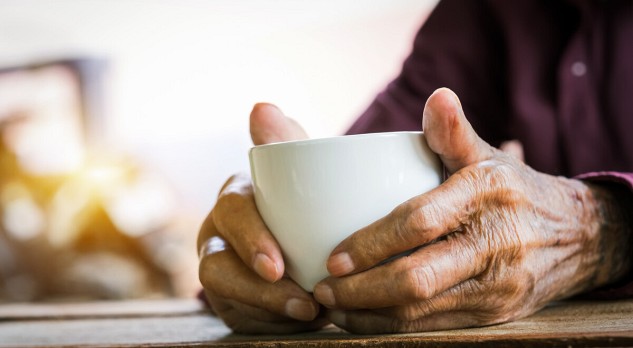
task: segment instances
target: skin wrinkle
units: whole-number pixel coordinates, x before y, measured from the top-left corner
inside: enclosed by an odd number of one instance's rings
[[[571,251],[566,250],[560,253],[565,256],[553,265],[550,265],[548,272],[555,273],[559,278],[572,277],[578,277],[578,273],[583,271],[582,267],[577,267],[579,257],[581,254],[581,248],[577,247],[573,250],[570,246]],[[557,289],[561,287],[557,283],[557,279],[550,277],[549,278],[545,272],[538,282],[537,291],[538,292],[547,294],[546,298],[553,300],[557,300],[562,299],[582,291],[578,287],[559,290],[559,294],[554,293],[551,289]],[[539,301],[539,307],[545,306],[550,301]]]
[[[538,278],[542,279],[537,286],[537,292],[544,292],[540,288],[548,289],[560,287],[553,279],[551,274],[555,274],[559,277],[564,278],[568,276],[573,279],[578,276],[578,272],[586,271],[588,267],[585,267],[579,263],[578,256],[587,251],[581,246],[587,243],[587,238],[578,238],[576,231],[580,231],[587,227],[577,223],[569,224],[569,217],[564,214],[564,211],[559,214],[548,210],[540,209],[536,214],[547,217],[547,220],[554,222],[554,225],[550,224],[550,228],[554,227],[553,232],[549,237],[544,239],[544,247],[548,249],[548,254],[552,255],[557,253],[562,255],[558,257],[553,257],[550,270],[545,270],[540,267],[535,267],[535,270],[539,271]],[[531,219],[532,223],[531,226],[533,230],[542,230],[542,220],[535,219]],[[537,265],[541,264],[542,258],[537,256],[537,260],[529,261]],[[563,290],[563,293],[578,293],[578,289]],[[560,295],[553,299],[565,297],[567,295]]]
[[[482,200],[493,206],[502,207],[506,209],[496,209],[491,213],[489,209],[486,215],[493,215],[493,221],[506,220],[506,230],[519,231],[516,220],[512,219],[513,215],[508,215],[505,210],[511,210],[512,207],[520,211],[524,211],[518,206],[527,206],[526,200],[522,194],[512,189],[503,188],[488,192]],[[487,240],[493,243],[497,243],[506,247],[499,252],[499,245],[488,245],[488,250],[497,250],[497,253],[491,257],[486,271],[482,272],[482,278],[485,280],[487,275],[492,275],[493,279],[487,281],[495,282],[494,275],[501,273],[500,269],[504,269],[505,263],[521,261],[523,259],[524,249],[519,246],[524,245],[524,241],[522,241],[519,234],[515,233],[516,243],[506,240],[502,241],[498,241],[499,236],[491,236]],[[480,221],[480,231],[490,231],[494,230],[494,226],[486,226],[488,219],[483,219],[480,209],[470,216],[473,221]],[[505,287],[498,287],[497,291],[505,292],[507,297],[511,298],[518,292],[520,288],[516,286],[507,286]],[[534,211],[542,211],[546,215],[553,220],[562,220],[562,218],[546,209],[536,207]],[[504,180],[507,175],[503,175],[500,180],[487,180],[495,187],[506,186],[508,181]],[[528,279],[529,286],[523,291],[533,292],[535,287],[535,281],[533,276]],[[492,310],[492,317],[497,316],[494,304],[490,309]],[[489,176],[495,178],[499,175],[492,175],[487,171]],[[498,235],[504,236],[508,235],[507,231]],[[556,238],[556,243],[560,244],[560,238]],[[501,306],[501,311],[506,312],[505,307]],[[574,253],[567,258],[574,258]],[[511,313],[507,317],[514,317]],[[499,173],[498,168],[494,172]],[[505,216],[505,219],[498,219]]]
[[[488,250],[484,249],[475,237],[474,234],[475,229],[470,226],[464,226],[460,232],[455,232],[448,236],[451,239],[457,239],[466,240],[466,242],[462,242],[459,246],[463,248],[471,248],[473,256],[474,255],[487,255],[483,257],[481,256],[479,260],[463,260],[464,264],[473,263],[478,264],[482,264],[481,259],[487,258]],[[484,272],[487,266],[483,265],[475,270],[473,277],[475,277]]]
[[[485,254],[486,266],[483,272],[445,292],[459,291],[472,304],[462,303],[460,309],[470,309],[477,326],[509,321],[526,315],[544,306],[552,300],[569,296],[586,288],[575,286],[588,274],[594,274],[591,265],[595,264],[595,232],[585,231],[593,228],[588,214],[581,220],[568,213],[577,209],[578,202],[551,210],[552,203],[570,194],[576,197],[583,197],[577,191],[578,187],[566,185],[558,192],[544,192],[538,188],[543,182],[557,178],[545,180],[537,175],[523,182],[534,181],[524,191],[516,187],[516,180],[511,180],[514,171],[503,162],[499,162],[502,168],[484,167],[483,173],[467,170],[455,174],[482,182],[491,183],[496,187],[491,191],[478,192],[468,206],[473,210],[468,213],[468,223],[462,224],[458,233],[454,231],[444,237],[444,242],[450,242],[460,239],[470,239],[474,248]],[[400,327],[391,329],[401,333],[417,327],[418,321],[411,322],[412,318],[423,320],[428,314],[442,309],[433,308],[435,301],[440,301],[441,294],[418,293],[418,302],[414,305],[396,307],[390,312]],[[448,274],[439,275],[431,264],[417,271],[418,279],[412,282],[428,290],[439,276],[452,276]],[[541,248],[536,264],[542,263],[544,253],[554,258],[555,262],[545,267],[525,268],[531,259],[526,252],[534,248]],[[559,280],[568,277],[576,280],[567,286]],[[496,295],[483,298],[481,294],[491,292]],[[407,278],[407,288],[411,289],[411,278]],[[532,201],[527,197],[543,197]],[[548,227],[551,233],[544,233]],[[464,260],[461,262],[471,262],[475,260]]]
[[[555,270],[560,268],[564,265],[571,262],[576,260],[580,255],[587,255],[587,247],[583,248],[579,246],[583,245],[591,247],[591,244],[584,239],[580,239],[580,243],[577,239],[573,245],[571,240],[565,240],[565,245],[571,245],[576,246],[575,250],[573,249],[564,253],[563,259],[556,259],[556,262],[552,265],[552,269]],[[557,246],[561,246],[561,238],[556,238],[552,245]],[[585,260],[588,265],[595,264],[595,260]],[[605,252],[598,253],[599,256],[604,258]],[[578,270],[583,269],[582,264],[575,268]],[[549,214],[548,218],[552,218],[554,221],[554,214]],[[589,282],[594,284],[594,281]],[[562,231],[563,233],[569,231]],[[565,295],[560,296],[564,297]],[[574,195],[578,196],[577,194]]]
[[[605,246],[603,245],[602,238],[597,238],[596,242],[590,245],[589,243],[582,243],[586,247],[577,251],[584,262],[590,264],[603,264],[606,257],[608,257],[606,253]],[[588,278],[586,282],[589,287],[592,287],[600,281],[600,273],[598,269],[591,274],[586,278]],[[584,251],[590,248],[595,252],[592,254],[584,255],[583,250]],[[605,226],[601,226],[596,229],[602,232],[605,228]],[[583,201],[581,199],[577,199],[578,203]],[[589,239],[589,236],[585,236],[585,239]],[[599,206],[598,209],[602,209]],[[596,258],[598,259],[596,263]],[[581,267],[579,264],[579,268]]]
[[[434,228],[433,220],[429,219],[432,215],[425,214],[424,211],[430,205],[424,204],[422,208],[416,210],[412,208],[412,204],[409,202],[400,208],[405,211],[401,213],[396,212],[395,216],[397,217],[392,236],[393,239],[399,241],[394,244],[409,245],[416,242],[420,244],[425,244],[424,237],[430,233]],[[415,234],[410,231],[418,231]],[[412,239],[417,237],[417,241]]]
[[[445,229],[439,221],[445,220],[441,217],[447,214],[445,208],[433,202],[428,202],[420,208],[415,209],[409,208],[413,205],[408,202],[395,209],[404,210],[407,212],[397,212],[391,216],[396,216],[393,230],[389,238],[398,242],[390,241],[390,243],[398,245],[431,245],[435,240],[429,240],[429,235],[433,235],[437,231]],[[364,250],[364,255],[358,255],[357,257],[371,258],[371,255],[378,255],[382,254],[382,247],[381,243],[375,243],[366,246]],[[411,249],[395,249],[387,256],[391,257]],[[357,260],[364,264],[368,264],[366,260]],[[397,218],[403,216],[407,217],[404,219]]]
[[[437,291],[438,283],[437,279],[440,276],[433,266],[433,264],[429,264],[414,269],[411,273],[412,288],[411,293],[412,295],[411,300],[426,300],[433,296]]]
[[[583,233],[576,233],[577,243],[578,248],[574,250],[562,260],[564,265],[567,261],[577,260],[576,273],[576,277],[584,280],[584,289],[580,289],[581,291],[594,286],[599,281],[596,277],[598,274],[596,265],[593,261],[596,257],[600,258],[604,255],[600,247],[600,238],[596,238],[599,234],[599,228],[590,222],[592,220],[584,221],[572,216],[572,222],[576,222],[576,224],[572,224],[567,231],[563,230],[560,234],[567,235],[573,233],[573,230],[579,231]],[[569,193],[567,193],[574,205],[579,206],[586,211],[589,206],[589,213],[580,216],[591,216],[591,210],[595,210],[596,202],[591,199],[583,199],[579,192],[573,190]],[[566,289],[561,295],[561,298],[567,294],[577,293],[578,289]]]
[[[631,270],[632,265],[625,262],[627,254],[631,254],[630,244],[631,246],[631,223],[633,222],[629,212],[624,211],[621,207],[627,206],[631,207],[632,199],[626,194],[617,189],[615,190],[611,187],[597,187],[593,186],[592,195],[586,199],[578,199],[579,202],[589,202],[589,206],[596,206],[597,213],[600,217],[600,223],[598,228],[600,232],[596,248],[599,256],[599,265],[603,265],[603,269],[596,272],[590,280],[592,284],[600,282],[606,273],[619,278]],[[604,265],[613,265],[609,269],[605,269]],[[616,237],[605,239],[607,235]],[[616,243],[606,243],[607,240],[611,241]]]
[[[211,292],[214,292],[215,282],[213,282],[214,275],[217,270],[218,262],[214,262],[214,258],[218,258],[216,257],[222,252],[204,256],[200,262],[199,271],[199,277],[202,284],[204,288]]]
[[[455,298],[450,296],[455,290],[455,288],[451,288],[433,297],[428,299],[407,304],[402,306],[383,308],[373,310],[378,314],[389,317],[394,317],[399,320],[406,321],[412,321],[426,316],[441,309],[438,304],[439,303],[444,302],[440,299],[449,299],[450,302]],[[452,308],[456,304],[450,303],[442,307]]]
[[[230,308],[234,309],[238,312],[248,315],[252,319],[258,321],[262,321],[274,323],[281,323],[291,321],[286,317],[280,316],[249,305],[225,298],[223,300],[230,304]]]
[[[397,288],[391,286],[387,286],[385,290],[390,298],[395,298],[399,296],[399,293]],[[409,260],[412,259],[408,256],[407,255],[404,259],[409,263]]]

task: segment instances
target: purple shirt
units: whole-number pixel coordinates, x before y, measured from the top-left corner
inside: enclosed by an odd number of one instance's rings
[[[621,183],[623,189],[633,191],[633,1],[551,0],[535,1],[521,0],[442,0],[420,30],[415,40],[412,53],[404,63],[401,74],[380,94],[349,130],[348,134],[404,130],[420,130],[422,113],[425,101],[436,88],[450,87],[460,98],[466,115],[476,131],[483,139],[495,146],[506,140],[518,140],[523,144],[526,163],[541,172],[596,181],[611,181]],[[633,297],[633,275],[629,284],[606,293],[607,297]]]

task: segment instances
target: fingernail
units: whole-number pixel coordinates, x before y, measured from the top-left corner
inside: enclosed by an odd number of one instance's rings
[[[263,278],[271,282],[275,282],[278,278],[278,274],[279,274],[277,265],[266,255],[262,253],[258,253],[255,257],[253,264],[253,269]]]
[[[334,255],[330,257],[327,264],[327,268],[331,275],[336,276],[341,276],[349,273],[353,271],[355,267],[353,262],[350,256],[347,252],[342,252]]]
[[[340,327],[344,327],[346,323],[346,315],[344,311],[338,310],[334,310],[329,313],[328,317],[331,322],[336,325]]]
[[[286,302],[285,309],[286,315],[294,319],[305,321],[309,321],[314,319],[318,313],[317,314],[317,310],[313,304],[307,301],[295,298],[292,298]]]
[[[322,304],[328,307],[332,307],[335,306],[336,302],[332,289],[328,285],[324,284],[317,284],[314,289],[314,295],[317,301]]]

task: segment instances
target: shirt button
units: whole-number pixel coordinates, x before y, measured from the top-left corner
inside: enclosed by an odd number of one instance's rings
[[[585,63],[578,61],[574,62],[571,66],[571,72],[573,76],[579,77],[583,76],[586,74],[587,68]]]

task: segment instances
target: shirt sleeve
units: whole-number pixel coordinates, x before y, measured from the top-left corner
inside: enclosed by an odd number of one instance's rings
[[[485,0],[441,0],[434,10],[416,35],[412,52],[405,61],[398,77],[382,91],[346,133],[351,134],[392,131],[421,130],[423,108],[427,99],[437,88],[446,87],[451,89],[459,96],[466,115],[478,135],[495,147],[507,139],[507,100],[504,85],[504,46],[501,31],[493,11]]]
[[[582,296],[583,298],[596,299],[604,299],[608,300],[629,298],[633,298],[633,271],[631,271],[623,280],[618,283],[596,290]],[[613,172],[594,172],[577,176],[576,179],[598,183],[612,183],[619,184],[622,190],[628,191],[630,195],[633,195],[633,173]],[[633,228],[629,225],[629,231],[632,232]]]

